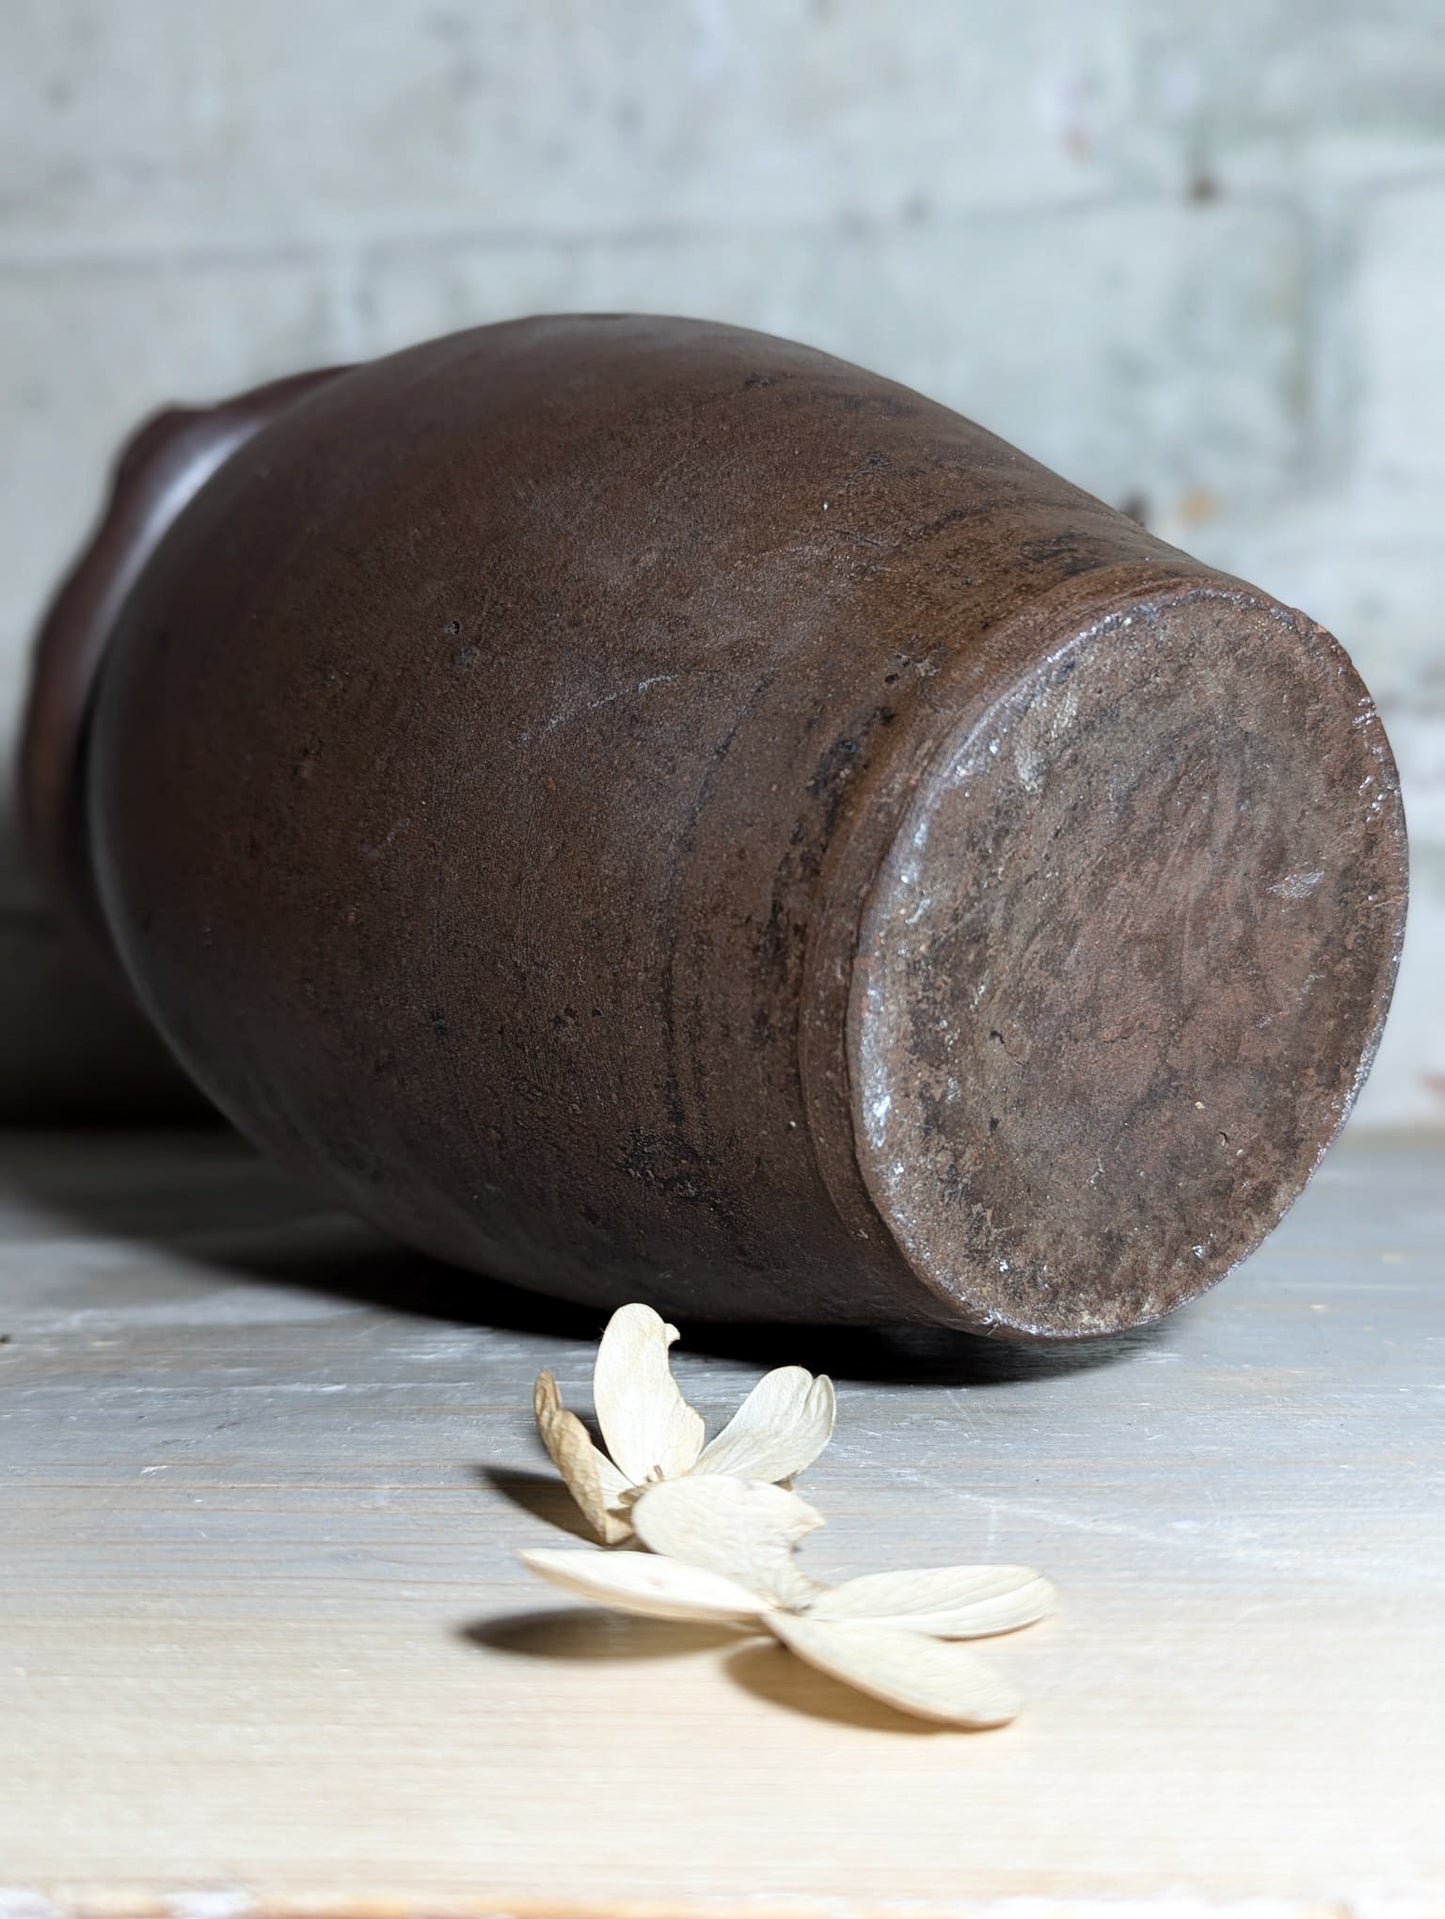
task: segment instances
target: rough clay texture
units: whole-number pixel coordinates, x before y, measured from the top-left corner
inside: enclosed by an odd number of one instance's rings
[[[1384,1013],[1404,903],[1403,841],[1393,769],[1362,687],[1330,640],[1172,549],[960,417],[871,374],[759,334],[682,322],[596,318],[530,322],[455,336],[323,383],[240,449],[186,510],[133,591],[99,689],[89,811],[103,901],[120,954],[149,1010],[204,1086],[263,1145],[415,1244],[496,1276],[608,1305],[637,1295],[701,1316],[892,1320],[939,1316],[1000,1331],[1076,1335],[1148,1318],[1196,1290],[1266,1231],[1333,1131]],[[1058,780],[1017,765],[1005,786],[937,792],[963,813],[943,829],[934,950],[884,991],[883,1016],[931,1023],[961,1007],[960,925],[1000,942],[992,992],[1029,1043],[1028,996],[1049,976],[1034,1034],[1044,1055],[1074,1020],[1077,1070],[1036,1124],[1049,1077],[1004,1122],[978,1178],[911,1149],[884,1229],[860,1182],[848,1051],[859,921],[905,813],[938,786],[937,749],[1085,633],[1079,736],[1060,734]],[[923,1254],[900,1227],[963,1178],[975,1214],[1022,1215],[997,1150],[1033,1158],[1064,1148],[1033,1235],[1061,1290],[1056,1308],[1000,1311],[996,1251],[956,1218]],[[1092,1036],[1130,994],[1148,1037],[1133,1049],[1142,1150],[1129,1163],[1128,1258],[1107,1218],[1119,1174],[1071,1226],[1073,1159],[1118,1110],[1116,1057],[1090,1058]],[[1178,1093],[1151,1078],[1167,1054],[1195,1097],[1257,1107],[1250,1162],[1220,1181],[1213,1138],[1159,1126]],[[1069,831],[1036,910],[1040,940],[1010,946],[1028,915],[987,883],[999,842]],[[964,1043],[955,1136],[992,1115],[992,1035]],[[936,1073],[915,1039],[889,1042],[889,1071]],[[1134,907],[1098,876],[1131,851]],[[1331,940],[1359,949],[1353,962],[1309,971]],[[1172,950],[1183,914],[1194,951],[1183,975]],[[897,911],[864,954],[897,948]],[[948,897],[983,887],[972,921]],[[1180,1230],[1207,1242],[1180,1270]]]
[[[868,908],[855,984],[854,1089],[860,1145],[869,1186],[913,1259],[948,1295],[964,1271],[971,1311],[1023,1332],[1108,1332],[1157,1317],[1238,1261],[1295,1194],[1355,1090],[1362,1034],[1375,1028],[1393,971],[1403,880],[1393,766],[1378,718],[1329,640],[1305,622],[1226,592],[1197,592],[1102,621],[950,742],[912,803]]]

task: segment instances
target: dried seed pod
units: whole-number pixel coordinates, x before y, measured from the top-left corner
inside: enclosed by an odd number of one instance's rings
[[[765,1373],[724,1428],[706,1445],[703,1419],[684,1399],[670,1370],[669,1349],[678,1333],[645,1304],[632,1302],[616,1310],[601,1338],[594,1367],[593,1406],[606,1451],[599,1450],[578,1417],[564,1408],[554,1374],[544,1370],[536,1381],[533,1406],[540,1437],[591,1528],[607,1544],[617,1543],[632,1534],[632,1502],[647,1487],[686,1476],[726,1476],[767,1482],[788,1481],[813,1463],[832,1435],[837,1411],[832,1381],[792,1365]]]
[[[600,317],[526,321],[467,333],[222,412],[231,449],[147,558],[124,527],[165,522],[164,434],[130,464],[111,524],[50,624],[29,759],[36,817],[152,1018],[215,1101],[275,1156],[412,1243],[470,1268],[601,1306],[644,1295],[679,1314],[872,1322],[934,1320],[1024,1339],[1108,1333],[1159,1316],[1221,1275],[1275,1224],[1341,1121],[1379,1035],[1398,953],[1406,884],[1394,765],[1370,700],[1335,642],[1299,614],[1187,557],[947,410],[880,378],[767,336],[686,321]],[[93,660],[105,651],[84,754],[77,752]]]
[[[801,1658],[843,1682],[912,1714],[959,1726],[1003,1725],[1017,1714],[1021,1701],[990,1665],[949,1641],[993,1636],[1035,1623],[1053,1608],[1052,1585],[1027,1567],[966,1565],[865,1575],[833,1588],[818,1584],[796,1564],[798,1543],[823,1523],[822,1515],[794,1494],[769,1483],[705,1476],[658,1483],[642,1491],[635,1508],[638,1535],[648,1553],[615,1555],[595,1550],[533,1549],[519,1555],[532,1571],[577,1596],[618,1611],[680,1622],[766,1630]]]

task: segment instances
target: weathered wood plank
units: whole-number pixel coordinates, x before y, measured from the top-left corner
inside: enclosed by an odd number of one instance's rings
[[[515,1565],[516,1548],[556,1540],[568,1514],[529,1426],[529,1382],[543,1363],[585,1404],[593,1322],[499,1288],[466,1298],[471,1283],[419,1264],[324,1210],[223,1137],[11,1140],[0,1229],[0,1671],[0,1911],[29,1912],[19,1893],[110,1909],[228,1889],[271,1907],[397,1903],[415,1909],[800,1913],[963,1912],[999,1898],[1084,1899],[1262,1899],[1291,1914],[1403,1896],[1445,1912],[1445,1151],[1431,1142],[1347,1142],[1270,1246],[1207,1301],[1110,1353],[1044,1361],[931,1335],[695,1331],[677,1364],[690,1395],[715,1421],[765,1364],[793,1357],[839,1378],[840,1435],[804,1484],[831,1522],[806,1555],[820,1575],[976,1557],[1036,1563],[1063,1588],[1060,1618],[988,1649],[1032,1702],[1015,1727],[975,1736],[926,1729],[858,1698],[771,1647],[572,1609]]]

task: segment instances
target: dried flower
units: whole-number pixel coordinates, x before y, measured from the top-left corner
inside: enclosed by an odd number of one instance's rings
[[[603,1335],[595,1363],[594,1400],[597,1418],[610,1457],[598,1449],[578,1417],[563,1407],[554,1374],[544,1370],[535,1383],[534,1408],[541,1439],[588,1522],[606,1545],[618,1544],[632,1535],[631,1507],[644,1487],[690,1475],[725,1475],[773,1482],[789,1480],[814,1461],[831,1437],[836,1415],[832,1382],[793,1365],[766,1373],[722,1432],[706,1446],[703,1418],[684,1400],[671,1373],[667,1350],[679,1334],[648,1306],[632,1303],[614,1313]]]
[[[671,1620],[767,1631],[803,1659],[839,1680],[909,1713],[952,1725],[978,1728],[1001,1725],[1016,1715],[1020,1703],[1009,1686],[981,1659],[952,1641],[1002,1633],[1034,1622],[1050,1609],[1054,1595],[1049,1583],[1025,1567],[965,1566],[866,1575],[829,1588],[808,1578],[795,1561],[795,1546],[824,1521],[816,1510],[791,1492],[765,1482],[713,1477],[650,1485],[634,1499],[632,1522],[648,1553],[611,1554],[591,1549],[527,1551],[520,1556],[533,1571],[570,1592],[620,1611]]]

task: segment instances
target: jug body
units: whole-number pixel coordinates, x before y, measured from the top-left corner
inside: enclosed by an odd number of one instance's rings
[[[1196,1293],[1254,1247],[1305,1183],[1367,1068],[1387,1006],[1404,918],[1404,834],[1393,762],[1370,700],[1336,642],[1300,614],[1196,562],[943,407],[828,356],[740,329],[624,316],[541,319],[476,330],[321,379],[283,400],[218,465],[153,546],[110,624],[74,769],[82,890],[139,1001],[216,1105],[268,1152],[409,1243],[470,1269],[601,1308],[639,1297],[691,1317],[946,1323],[1013,1338],[1076,1338],[1147,1322]]]

